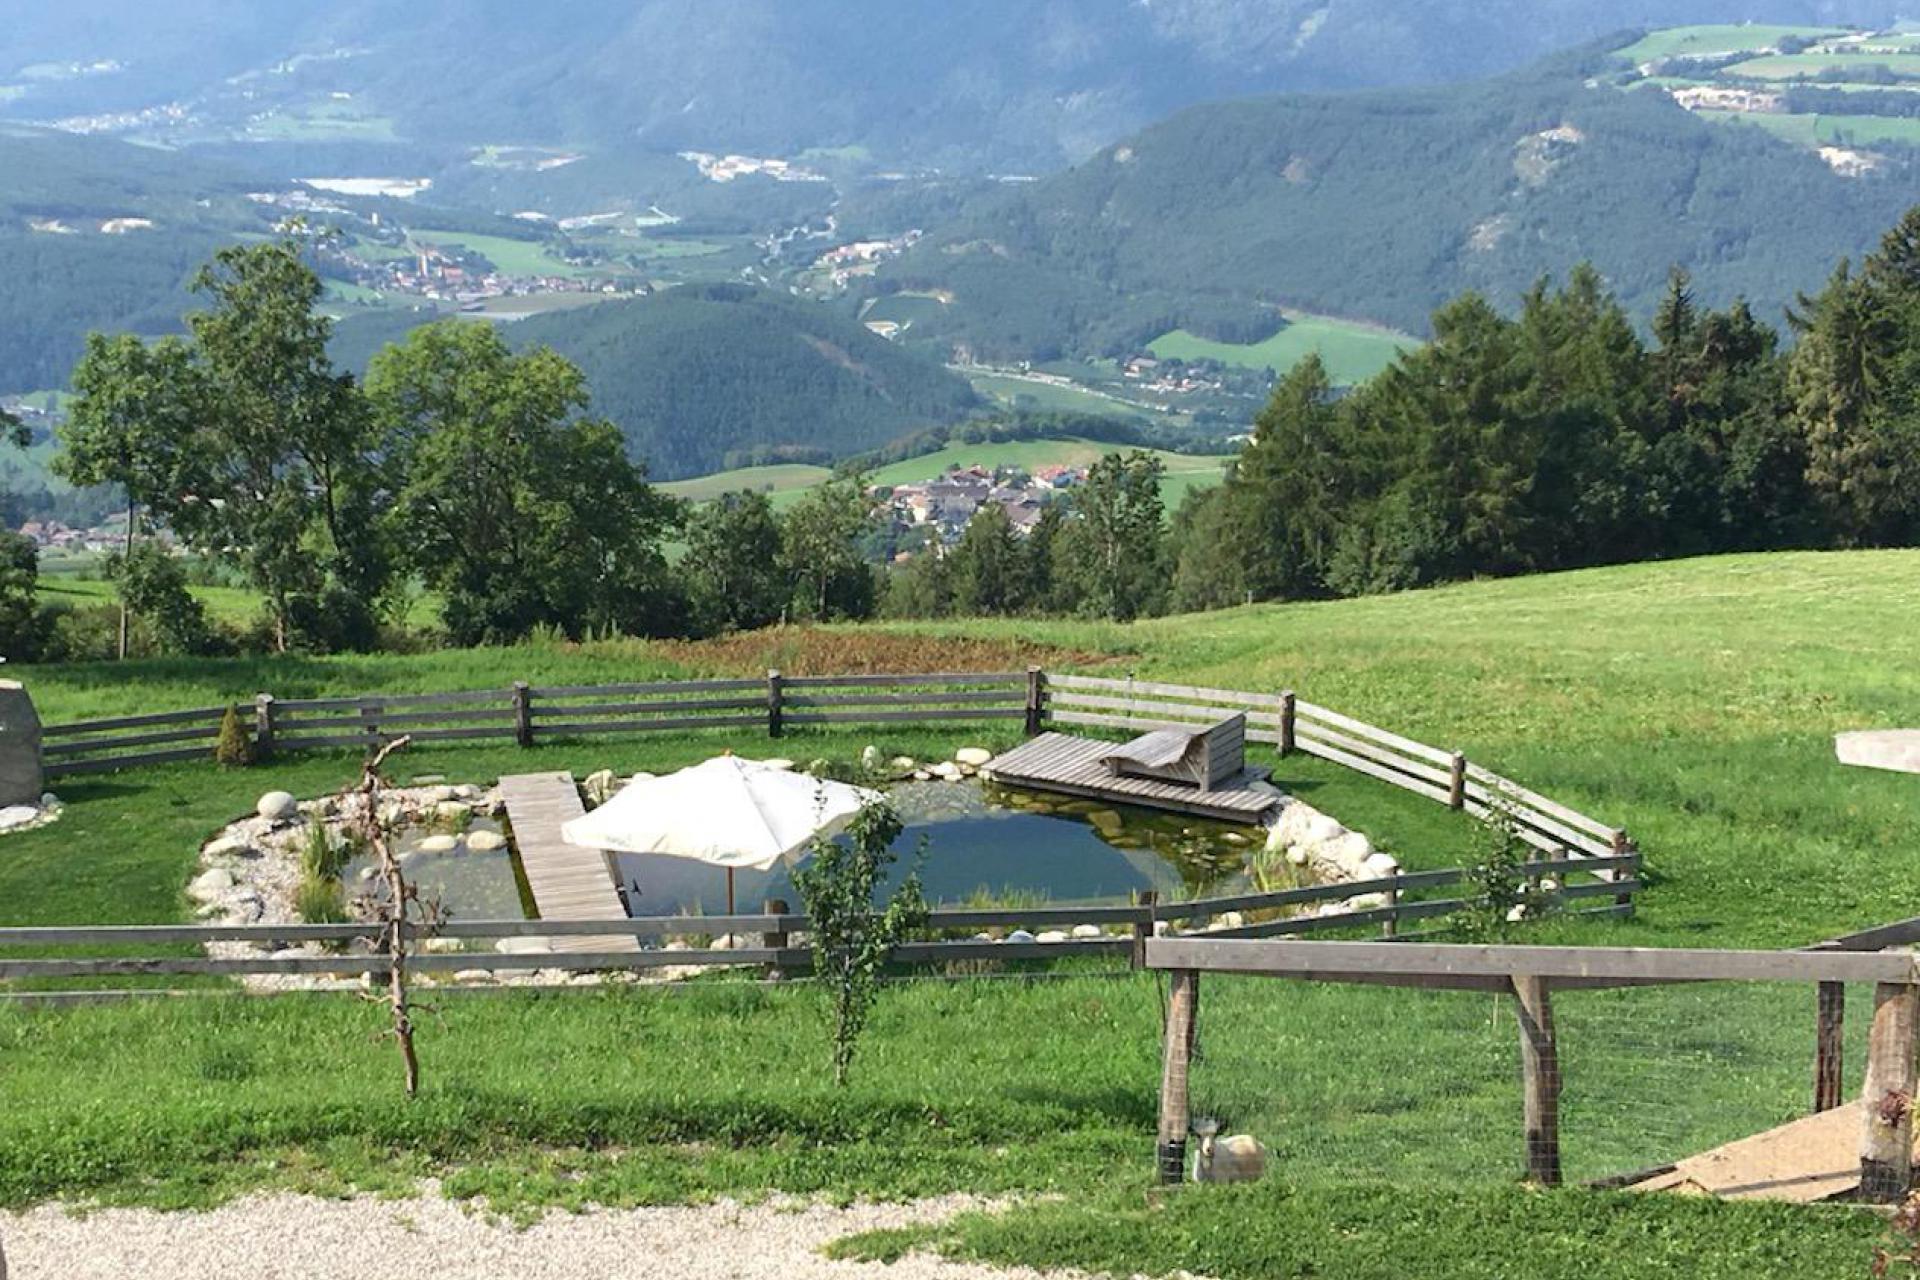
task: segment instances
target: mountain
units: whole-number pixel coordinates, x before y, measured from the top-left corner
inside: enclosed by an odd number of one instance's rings
[[[509,0],[174,0],[160,6],[123,0],[63,0],[63,4],[19,6],[0,30],[0,111],[16,119],[94,118],[99,127],[158,129],[176,140],[245,132],[277,113],[287,127],[262,136],[473,144],[642,145],[657,152],[691,148],[794,155],[814,148],[862,148],[889,164],[1053,169],[1189,104],[1256,93],[1429,83],[1490,74],[1627,25],[1751,20],[1885,24],[1900,15],[1891,0],[1142,0],[960,0],[906,5],[893,0],[560,0],[535,10]]]
[[[221,165],[113,140],[0,126],[0,270],[0,394],[63,386],[88,329],[128,329],[146,334],[177,330],[189,301],[184,282],[223,243],[271,229],[269,214],[244,196],[249,184],[241,173]]]
[[[740,284],[678,287],[648,297],[556,312],[514,323],[507,333],[516,346],[548,345],[583,368],[592,396],[592,410],[619,424],[655,479],[669,480],[775,460],[827,461],[877,448],[927,426],[957,421],[978,407],[970,384],[937,363],[887,342],[835,308]],[[399,338],[408,320],[388,313],[342,323],[334,354],[353,368],[378,344]]]
[[[1274,97],[1192,108],[1055,176],[980,200],[881,271],[874,290],[916,290],[949,300],[914,332],[987,359],[1040,359],[1131,350],[1175,326],[1242,343],[1277,328],[1279,307],[1373,320],[1419,333],[1440,301],[1472,288],[1507,306],[1538,279],[1591,259],[1630,308],[1647,315],[1674,263],[1690,269],[1702,301],[1719,304],[1743,294],[1774,322],[1797,290],[1816,288],[1840,256],[1866,250],[1915,198],[1913,152],[1892,150],[1876,172],[1841,174],[1815,152],[1757,130],[1709,123],[1648,88],[1624,88],[1599,77],[1618,68],[1600,45],[1492,80],[1435,88]]]

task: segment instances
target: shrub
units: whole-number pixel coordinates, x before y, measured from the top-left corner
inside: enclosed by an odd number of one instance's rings
[[[343,887],[339,880],[304,875],[295,891],[294,908],[300,919],[311,924],[342,923],[349,919]]]
[[[214,752],[215,760],[223,766],[244,767],[254,763],[255,757],[254,745],[249,729],[236,707],[230,705],[223,715]]]
[[[309,821],[300,855],[301,874],[303,878],[337,881],[341,880],[349,855],[349,850],[345,843],[335,841],[324,822],[316,818]]]

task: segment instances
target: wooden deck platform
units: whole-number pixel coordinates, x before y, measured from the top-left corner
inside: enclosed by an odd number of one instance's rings
[[[1011,786],[1191,814],[1233,822],[1254,823],[1282,801],[1278,795],[1250,786],[1266,779],[1268,770],[1250,768],[1207,792],[1193,785],[1114,775],[1099,758],[1114,748],[1114,742],[1048,731],[994,758],[982,770],[996,781]]]
[[[1678,1161],[1672,1169],[1631,1184],[1629,1189],[1712,1196],[1728,1199],[1759,1199],[1811,1204],[1853,1192],[1860,1183],[1861,1104],[1857,1100]]]
[[[502,776],[500,787],[518,853],[542,919],[600,921],[626,916],[604,852],[567,843],[561,836],[561,825],[586,813],[573,778],[568,772]],[[603,952],[639,950],[638,940],[632,936],[584,936],[547,939],[553,952]]]

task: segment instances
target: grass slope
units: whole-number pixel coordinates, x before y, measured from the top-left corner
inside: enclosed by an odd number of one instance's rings
[[[1842,29],[1741,23],[1737,24],[1703,24],[1672,27],[1650,32],[1639,40],[1617,51],[1617,56],[1637,64],[1672,57],[1707,57],[1720,54],[1773,49],[1783,39],[1796,36],[1814,40],[1845,34]]]
[[[895,486],[927,481],[950,469],[977,465],[988,467],[1016,467],[1031,471],[1044,466],[1088,466],[1110,452],[1126,451],[1126,446],[1087,440],[1036,440],[996,443],[950,445],[938,451],[881,467],[870,474],[872,484]],[[1188,489],[1218,483],[1230,458],[1218,455],[1191,455],[1152,450],[1167,468],[1162,494],[1170,507],[1175,506]]]
[[[668,482],[660,486],[666,492],[694,502],[708,501],[729,493],[750,490],[778,494],[809,489],[831,477],[832,469],[808,464],[779,464],[735,469],[686,480]]]
[[[1179,329],[1157,338],[1149,347],[1156,356],[1190,361],[1204,359],[1253,368],[1267,368],[1282,376],[1309,354],[1319,354],[1335,383],[1349,385],[1366,381],[1393,361],[1398,354],[1421,344],[1413,337],[1374,326],[1296,313],[1277,334],[1257,344],[1235,344],[1208,340]]]
[[[1144,1207],[1162,993],[1149,975],[1040,983],[907,984],[884,997],[849,1091],[824,1085],[824,994],[807,984],[447,999],[423,1034],[428,1090],[414,1107],[371,1105],[398,1092],[392,1051],[369,1040],[379,1013],[342,999],[0,1010],[0,1204],[77,1194],[187,1204],[265,1183],[335,1190],[442,1174],[452,1194],[493,1194],[501,1206],[668,1201],[766,1189],[899,1195],[947,1189],[1061,1191],[1067,1199],[956,1225],[933,1242],[964,1256],[1144,1273],[1363,1277],[1420,1276],[1820,1276],[1863,1272],[1878,1222],[1848,1213],[1513,1190],[1520,1150],[1511,1011],[1484,997],[1215,980],[1205,1002],[1196,1102],[1270,1139],[1277,1176],[1259,1189],[1194,1191]],[[1920,551],[1745,556],[1604,569],[1344,602],[1259,607],[1131,625],[1022,621],[807,632],[822,661],[855,666],[856,645],[914,666],[917,646],[1053,644],[1144,676],[1253,689],[1299,688],[1309,698],[1470,756],[1635,833],[1647,853],[1651,886],[1631,924],[1545,923],[1526,939],[1657,945],[1786,946],[1920,911],[1920,884],[1898,872],[1920,811],[1912,778],[1836,766],[1831,731],[1920,721],[1920,675],[1906,659],[1920,618]],[[1804,1109],[1809,1012],[1803,988],[1757,986],[1573,995],[1560,1004],[1568,1077],[1563,1126],[1571,1176],[1653,1164],[1775,1123]],[[310,795],[348,777],[351,760],[314,756],[260,773],[183,766],[73,783],[58,826],[9,838],[0,868],[0,920],[163,919],[178,914],[195,842],[272,782]],[[255,690],[417,689],[747,669],[783,655],[794,634],[774,632],[710,648],[613,644],[377,658],[24,670],[47,718],[175,705]],[[1353,775],[1290,758],[1278,780],[1423,867],[1459,862],[1472,837],[1446,810]],[[764,751],[764,739],[728,737],[421,750],[401,768],[479,779],[507,769],[665,768],[725,746]],[[873,734],[882,748],[926,755],[972,733]],[[789,754],[850,755],[868,734],[797,739]],[[1865,1017],[1849,1016],[1851,1072]]]

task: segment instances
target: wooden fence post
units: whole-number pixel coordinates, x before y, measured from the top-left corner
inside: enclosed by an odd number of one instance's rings
[[[1295,733],[1297,700],[1295,692],[1291,689],[1282,691],[1279,736],[1279,752],[1284,756],[1292,753],[1295,749]]]
[[[1916,986],[1911,983],[1878,983],[1876,987],[1862,1105],[1860,1196],[1869,1203],[1895,1203],[1907,1196],[1912,1175],[1912,1109],[1915,1087]]]
[[[1549,989],[1545,978],[1515,975],[1511,980],[1518,1001],[1523,1073],[1524,1117],[1528,1181],[1547,1186],[1560,1185],[1561,1169],[1558,1129],[1558,1106],[1561,1083]]]
[[[1398,915],[1400,903],[1400,891],[1398,887],[1399,870],[1397,866],[1388,878],[1391,882],[1386,892],[1387,906],[1392,913],[1382,922],[1382,938],[1393,941],[1397,936]]]
[[[769,949],[784,949],[788,944],[789,936],[784,929],[777,929],[762,934],[762,945]],[[787,901],[775,898],[765,900],[763,907],[764,914],[775,916],[785,916],[790,909]],[[765,976],[771,980],[780,980],[784,975],[777,964],[771,964],[767,967]]]
[[[1845,984],[1838,982],[1823,981],[1817,984],[1816,1035],[1813,1112],[1817,1114],[1841,1106],[1843,1087],[1843,1041],[1845,998]]]
[[[1466,759],[1463,753],[1455,751],[1450,754],[1449,768],[1448,805],[1452,810],[1463,810],[1466,798]]]
[[[379,721],[384,708],[380,704],[363,703],[360,708],[360,717],[362,724],[362,734],[369,748],[377,748],[380,744]]]
[[[529,684],[524,681],[514,681],[512,688],[512,703],[515,736],[518,747],[526,748],[534,745],[534,730],[531,708],[531,692]]]
[[[1148,918],[1145,922],[1136,921],[1133,927],[1132,945],[1130,953],[1130,968],[1137,970],[1144,967],[1146,942],[1153,936],[1153,908],[1158,896],[1154,890],[1140,890],[1135,893],[1135,905],[1147,908]]]
[[[1616,828],[1613,831],[1610,843],[1613,855],[1617,857],[1626,857],[1634,852],[1634,847],[1625,830]],[[1634,903],[1632,893],[1623,893],[1616,896],[1614,900],[1616,906],[1624,909],[1623,914],[1631,915]],[[1634,879],[1633,869],[1616,867],[1609,874],[1610,878],[1616,881]]]
[[[769,669],[766,673],[768,732],[770,738],[779,738],[783,736],[784,729],[783,718],[783,677],[779,669]]]
[[[1025,711],[1025,735],[1030,738],[1037,736],[1043,731],[1044,697],[1044,676],[1041,666],[1029,665],[1027,672]]]
[[[255,696],[254,739],[256,757],[263,759],[272,756],[274,749],[275,719],[274,710],[275,698],[270,694],[263,692]]]
[[[1169,1002],[1166,1019],[1157,1149],[1158,1181],[1168,1185],[1179,1183],[1185,1176],[1186,1141],[1190,1126],[1189,1101],[1189,1074],[1197,1008],[1199,974],[1197,970],[1171,970]]]

